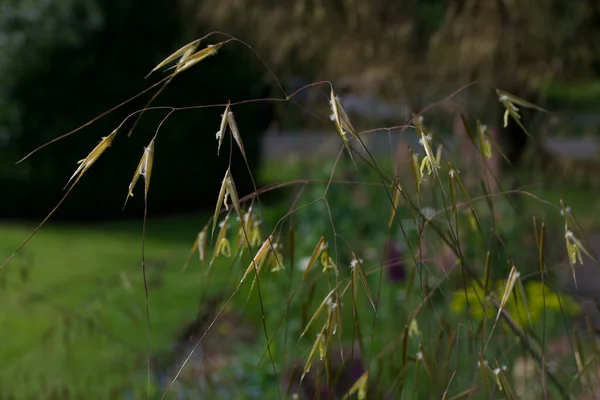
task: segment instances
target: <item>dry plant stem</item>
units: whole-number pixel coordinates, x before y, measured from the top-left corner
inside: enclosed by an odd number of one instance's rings
[[[147,355],[147,371],[148,375],[147,380],[147,386],[148,400],[150,397],[150,380],[151,374],[150,351],[150,342],[151,328],[149,306],[149,298],[147,281],[145,259],[145,242],[147,219],[147,200],[145,197],[144,204],[144,211],[142,233],[142,260],[141,262],[144,287],[145,302],[147,322],[147,344],[146,349]]]
[[[145,106],[144,109],[147,109],[150,105],[164,90],[168,85],[174,78],[175,77],[175,73],[173,73],[164,83],[160,89],[154,94]],[[144,112],[140,112],[134,122],[127,135],[129,137],[130,137],[137,126]]]
[[[146,231],[147,222],[148,200],[150,177],[151,173],[154,142],[160,129],[164,123],[172,114],[174,110],[171,110],[160,123],[157,128],[155,134],[150,143],[148,150],[145,150],[144,157],[146,157],[146,164],[147,164],[144,174],[145,183],[144,192],[144,209],[142,229],[141,260],[142,273],[144,286],[144,293],[147,322],[147,344],[146,348],[147,354],[147,371],[148,375],[147,380],[147,386],[148,400],[150,397],[151,359],[151,351],[150,347],[151,341],[151,326],[149,306],[149,295],[146,270],[145,255]],[[150,150],[152,145],[152,153],[149,153]]]
[[[260,288],[259,276],[256,264],[254,264],[255,280],[256,278],[257,289],[261,311],[262,323],[266,342],[270,343],[266,322],[264,309],[264,305]],[[244,154],[243,159],[249,174],[254,192],[258,191],[254,178],[251,172],[251,169]],[[267,347],[274,374],[277,377],[277,371],[271,350],[271,346],[269,344]],[[263,219],[265,218],[262,206],[260,202],[260,197],[257,196],[256,199],[259,205],[260,211]],[[250,243],[246,229],[246,228],[242,223],[242,229],[247,243]],[[281,397],[281,391],[279,385],[277,387],[279,399]],[[243,153],[243,149],[240,138],[238,144],[240,149]],[[271,251],[274,252],[273,244],[270,241]],[[276,256],[275,258],[277,263],[281,262]],[[231,143],[230,151],[232,151],[233,143]],[[231,152],[230,154],[230,161],[231,159]],[[282,90],[281,86],[279,85]]]
[[[289,306],[304,281],[304,275],[303,278],[288,298],[284,312],[276,326],[271,339],[267,344],[267,349],[271,347],[273,341],[283,322],[284,316],[289,322]],[[288,216],[292,216],[295,210],[308,206],[308,204],[301,207],[296,208],[296,204],[297,204],[306,187],[306,183],[302,187],[292,203],[286,215],[279,219],[273,231],[275,231],[280,223]],[[294,265],[294,248],[293,219],[290,217],[290,236],[291,256],[290,273],[293,273]],[[268,351],[265,350],[256,365],[257,368],[261,363]],[[288,330],[288,326],[286,323],[285,332],[285,336],[284,343],[287,344]],[[288,288],[287,292],[290,292],[291,288],[291,279]],[[286,348],[284,348],[284,359],[285,361]],[[308,203],[311,204],[315,201]]]
[[[84,124],[73,130],[51,140],[39,146],[26,155],[16,162],[17,165],[22,162],[28,158],[35,153],[39,151],[49,145],[72,135],[97,121],[98,120],[123,106],[127,104],[151,90],[162,83],[170,77],[166,77],[134,96],[103,113]],[[164,107],[167,108],[173,108],[171,107]]]
[[[539,252],[540,273],[540,277],[542,284],[542,302],[543,306],[542,313],[542,343],[546,343],[546,288],[545,277],[546,273],[545,256],[545,220],[542,220],[539,231],[538,231],[536,217],[533,218],[534,233]],[[547,398],[547,390],[546,373],[541,373],[541,384],[545,399]],[[543,366],[546,362],[546,347],[542,346],[541,360]],[[560,296],[559,301],[560,303]]]
[[[267,328],[263,301],[262,297],[262,293],[260,287],[260,281],[257,267],[255,262],[253,263],[257,288],[257,292],[259,297],[259,301],[262,321],[262,324],[266,342],[268,343],[270,342]],[[278,374],[275,363],[271,349],[271,346],[267,346],[268,352],[272,367],[275,378]],[[250,243],[246,229],[242,223],[242,227],[246,241]],[[277,384],[278,396],[281,400],[281,388]],[[274,251],[272,242],[270,241],[271,251]]]

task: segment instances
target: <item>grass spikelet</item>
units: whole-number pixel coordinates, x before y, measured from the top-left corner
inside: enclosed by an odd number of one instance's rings
[[[145,198],[147,198],[149,191],[149,187],[150,183],[153,164],[154,154],[154,147],[155,139],[153,138],[149,144],[144,150],[144,162],[142,166],[141,174],[144,178],[144,182]]]
[[[484,267],[484,276],[483,280],[484,286],[484,294],[488,295],[489,285],[490,287],[491,267],[491,252],[488,250],[486,254],[485,262]]]
[[[367,393],[369,374],[367,370],[358,378],[348,391],[348,392],[343,398],[343,400],[347,400],[351,396],[357,393],[357,400],[367,400]]]
[[[209,45],[205,48],[191,55],[183,62],[177,65],[175,72],[177,74],[182,72],[188,69],[210,56],[216,54],[219,49],[224,45],[224,41],[213,45]]]
[[[482,232],[481,222],[478,214],[476,210],[474,202],[471,197],[464,183],[460,177],[460,173],[450,161],[448,164],[449,172],[452,182],[457,184],[461,190],[462,194],[466,197],[470,207],[467,211],[467,215],[469,219],[472,219],[472,226],[474,230],[479,230],[479,232]]]
[[[309,372],[314,358],[318,351],[320,354],[320,358],[323,359],[325,358],[325,348],[324,350],[325,342],[325,333],[326,327],[325,325],[319,333],[318,333],[315,341],[308,356],[303,369],[300,381],[301,383],[308,372]]]
[[[520,105],[520,106],[539,111],[546,113],[548,113],[548,111],[541,107],[537,105],[516,96],[501,90],[497,89],[496,90],[497,95],[503,99],[501,100],[509,101],[514,104]]]
[[[326,273],[331,270],[333,270],[337,276],[339,272],[337,267],[333,260],[329,255],[328,247],[327,247],[322,251],[321,256],[321,264],[323,267],[323,272]]]
[[[212,234],[213,234],[216,227],[217,222],[216,222],[222,206],[229,211],[228,198],[230,198],[234,208],[240,220],[243,218],[237,192],[231,173],[230,169],[228,168],[225,174],[219,193],[217,203],[213,217]]]
[[[418,133],[420,137],[419,142],[424,149],[425,155],[421,163],[420,170],[421,177],[423,176],[423,172],[426,167],[429,175],[433,174],[436,175],[440,167],[438,161],[431,148],[430,143],[432,139],[431,134],[428,133],[423,123],[423,117],[419,116],[414,118],[414,123]]]
[[[443,145],[441,144],[440,143],[437,147],[436,155],[435,158],[438,165],[441,165],[441,163],[443,152]]]
[[[561,214],[564,218],[565,222],[566,230],[573,232],[573,238],[572,242],[585,254],[591,259],[598,264],[600,263],[595,256],[590,250],[585,240],[585,236],[581,227],[577,221],[570,207],[566,206],[562,200],[560,201],[561,207]]]
[[[118,129],[115,129],[112,133],[105,137],[103,137],[96,147],[89,153],[87,157],[79,161],[78,162],[79,166],[78,167],[65,186],[66,187],[77,175],[76,181],[80,179],[83,175],[96,161],[108,147],[110,147],[112,141],[117,133]]]
[[[486,130],[486,134],[485,138],[493,144],[493,148],[497,153],[501,155],[504,160],[510,165],[510,161],[506,155],[503,151],[501,147],[496,141],[493,136],[488,133],[490,132]],[[476,148],[480,148],[476,142],[475,138],[468,123],[465,115],[461,112],[460,116],[465,130],[470,141]],[[491,146],[490,151],[491,153]],[[484,126],[486,125],[481,125]]]
[[[226,176],[225,182],[227,189],[227,194],[231,199],[234,208],[239,218],[242,219],[243,217],[240,204],[238,195],[233,178],[229,169],[228,168],[228,172]]]
[[[376,312],[376,307],[373,298],[372,294],[369,288],[368,283],[364,269],[361,260],[358,259],[354,253],[352,253],[352,260],[350,266],[352,273],[352,277],[353,281],[359,280],[361,283],[371,305]],[[355,291],[357,288],[355,284]]]
[[[336,96],[332,87],[330,94],[330,101],[329,101],[332,112],[331,118],[334,122],[339,135],[347,152],[355,166],[356,167],[349,143],[348,133],[352,136],[356,136],[356,132],[353,127],[340,101],[338,96]]]
[[[395,183],[393,188],[392,207],[392,211],[391,209],[388,225],[388,230],[392,225],[395,218],[401,195],[401,191],[402,191],[399,177],[395,178]]]
[[[539,258],[540,266],[540,271],[542,278],[546,276],[547,272],[545,259],[546,249],[545,251],[546,235],[546,230],[545,221],[543,220],[540,227],[538,236],[537,234],[538,240]],[[533,225],[537,227],[537,224]]]
[[[234,116],[233,112],[229,111],[229,115],[227,119],[228,124],[233,137],[243,157],[247,162],[246,155],[245,151],[239,130],[237,123]]]
[[[485,388],[488,393],[491,391],[490,383],[488,379],[488,372],[490,371],[488,363],[488,361],[484,359],[483,355],[480,352],[478,355],[478,359],[477,364],[479,373],[484,384]]]
[[[337,332],[341,341],[341,323],[339,302],[334,299],[338,297],[333,295],[327,297],[327,302],[328,312],[327,319],[321,330],[317,336],[317,339],[313,346],[313,350],[316,348],[319,352],[319,358],[324,364],[327,380],[328,383],[331,377],[330,370],[330,363],[328,359],[329,350],[332,342],[333,337]],[[311,351],[303,372],[303,377],[309,371],[315,352]]]
[[[339,98],[332,89],[330,93],[330,103],[332,111],[333,112],[332,117],[340,133],[340,135],[346,137],[348,133],[352,136],[356,136],[356,132],[348,116],[343,107]]]
[[[517,281],[520,277],[520,273],[519,273],[514,265],[513,265],[510,271],[501,301],[499,306],[498,311],[496,318],[496,324],[500,317],[502,311],[505,307],[509,299],[512,294],[514,287]]]
[[[303,275],[302,279],[304,280],[312,268],[323,251],[327,249],[328,245],[324,237],[325,236],[321,236],[315,247],[313,251],[310,259],[304,272],[303,271]]]
[[[516,397],[508,379],[505,373],[507,368],[504,364],[503,366],[497,365],[496,368],[492,369],[489,367],[493,376],[494,374],[495,381],[499,389],[505,394],[507,399],[515,399]]]
[[[222,115],[222,117],[219,130],[216,134],[216,138],[218,142],[217,156],[218,154],[219,156],[220,149],[225,133],[228,123],[229,116],[230,110],[230,104],[228,103],[224,112]]]
[[[283,256],[281,252],[282,246],[278,237],[273,244],[272,250],[268,256],[268,260],[271,267],[271,272],[280,272],[283,268]]]
[[[417,362],[420,362],[423,366],[428,376],[431,378],[433,374],[432,373],[432,369],[427,360],[427,359],[424,348],[423,348],[422,344],[419,344],[419,349],[416,356]]]
[[[204,265],[206,259],[207,245],[207,235],[208,225],[205,225],[202,231],[198,233],[182,269],[182,273],[186,269],[193,255],[197,252],[200,261]]]
[[[270,245],[267,249],[266,255],[259,260],[256,261],[256,274],[254,275],[250,290],[250,294],[251,293],[257,281],[259,275],[262,270],[264,265],[270,265],[271,269],[271,272],[280,272],[283,268],[283,256],[281,253],[280,248],[282,247],[280,243],[280,237],[271,241]],[[271,238],[273,237],[271,234]]]
[[[148,146],[144,148],[144,152],[134,173],[132,180],[129,185],[128,192],[125,203],[127,203],[128,197],[133,197],[133,190],[140,176],[144,176],[145,185],[144,192],[146,200],[148,195],[149,190],[150,178],[152,170],[154,154],[154,149],[155,137],[150,142]]]
[[[577,239],[571,230],[568,229],[568,225],[565,223],[565,238],[568,256],[570,266],[575,287],[577,288],[577,283],[575,269],[575,264],[579,263],[583,265],[581,250],[583,248],[581,244]]]
[[[477,121],[477,130],[479,142],[479,148],[482,159],[483,158],[491,159],[492,155],[491,145],[488,139],[488,133],[486,125],[482,125],[480,121]]]
[[[527,135],[531,136],[527,130],[522,123],[520,114],[517,105],[528,108],[533,109],[544,112],[548,112],[540,107],[532,103],[503,91],[496,89],[497,94],[500,102],[504,105],[505,109],[504,118],[504,128],[508,127],[508,121],[509,115]]]
[[[496,319],[498,321],[500,313],[505,307],[509,299],[512,294],[515,285],[520,276],[520,274],[517,270],[515,266],[513,265],[510,271],[501,301],[499,306],[499,310]]]
[[[243,275],[239,284],[240,286],[243,282],[252,271],[254,269],[259,270],[259,268],[272,250],[273,242],[273,235],[271,234],[263,243],[250,263],[250,264]]]
[[[196,40],[185,45],[176,51],[166,58],[155,67],[147,74],[145,78],[148,78],[151,74],[175,60],[175,59],[180,58],[178,64],[181,64],[187,60],[192,53],[196,51],[197,48],[200,43],[200,40]]]
[[[229,209],[226,203],[226,199],[227,189],[226,181],[229,173],[229,168],[226,172],[221,185],[216,206],[213,217],[212,227],[212,231],[211,235],[213,235],[217,224],[218,216],[220,211],[223,204],[228,211]]]
[[[252,206],[251,205],[241,221],[240,222],[238,230],[238,249],[245,247],[249,248],[252,246],[258,246],[262,243],[261,238],[261,233],[259,228],[261,223],[260,219],[254,214],[252,210]]]
[[[206,258],[207,244],[207,231],[208,225],[206,225],[202,231],[197,235],[198,251],[199,260],[203,263],[204,263]]]
[[[455,175],[458,173],[454,169],[451,163],[448,163],[449,188],[451,204],[451,208],[452,214],[454,218],[455,229],[458,229],[458,213],[456,199],[456,180]]]
[[[413,178],[415,185],[415,191],[418,197],[420,194],[420,186],[424,179],[423,175],[420,174],[419,161],[419,156],[417,152],[416,154],[412,148],[408,150],[409,152],[411,160],[411,170]]]
[[[247,160],[245,150],[243,144],[238,126],[233,113],[230,108],[230,103],[228,102],[225,110],[222,117],[219,130],[216,134],[216,138],[218,142],[218,146],[217,155],[219,154],[223,139],[225,135],[228,126],[234,139],[244,159]]]
[[[227,236],[229,227],[229,222],[230,214],[228,213],[223,221],[219,223],[220,229],[216,241],[215,248],[213,252],[213,256],[211,260],[211,266],[217,256],[222,255],[228,258],[231,256],[231,247]]]
[[[334,303],[332,299],[336,290],[335,288],[330,292],[329,292],[317,309],[309,321],[300,336],[301,339],[306,333],[312,324],[320,314],[327,306],[331,306]]]

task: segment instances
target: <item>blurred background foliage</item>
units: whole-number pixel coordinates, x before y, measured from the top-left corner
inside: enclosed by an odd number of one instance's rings
[[[0,216],[40,218],[60,199],[61,189],[79,160],[84,157],[98,140],[113,130],[126,116],[145,105],[150,93],[95,123],[73,137],[50,146],[16,167],[11,164],[38,146],[77,127],[156,82],[159,75],[143,80],[148,71],[174,49],[212,30],[223,30],[250,43],[282,79],[288,94],[299,87],[286,77],[301,76],[304,83],[331,78],[342,93],[357,93],[395,102],[399,119],[469,82],[480,81],[462,100],[482,118],[501,118],[500,106],[491,90],[496,86],[527,99],[564,108],[588,106],[598,92],[600,7],[595,1],[568,2],[559,0],[505,1],[481,1],[401,0],[393,2],[345,0],[333,1],[311,0],[259,1],[229,0],[214,2],[182,0],[178,2],[145,1],[63,0],[27,1],[4,0],[0,2],[0,47],[3,55],[0,65],[0,185],[13,188],[3,198]],[[157,175],[152,184],[162,195],[151,200],[150,207],[155,213],[184,212],[208,206],[221,178],[202,171],[221,164],[212,150],[221,109],[185,111],[168,120],[157,142],[157,163],[169,164],[169,175]],[[203,69],[178,77],[154,105],[199,105],[279,95],[276,83],[249,49],[234,43],[203,65]],[[125,141],[121,136],[114,147],[79,186],[55,218],[89,219],[134,216],[138,207],[131,207],[122,213],[120,203],[127,186],[128,174],[113,174],[114,169],[132,171],[164,111],[146,113],[136,134]],[[252,165],[259,165],[259,136],[279,117],[299,108],[287,103],[279,107],[265,102],[236,108]],[[507,145],[525,146],[522,132],[512,126],[506,134]],[[238,158],[233,165],[241,183],[248,180]],[[319,119],[308,117],[301,124],[322,123]],[[170,193],[179,192],[176,203]],[[252,191],[251,184],[239,191]]]
[[[311,74],[310,80],[344,76],[357,89],[377,91],[381,95],[397,99],[400,95],[414,101],[420,97],[424,105],[439,94],[475,80],[488,83],[480,87],[488,91],[492,86],[503,87],[506,91],[523,90],[540,91],[555,82],[575,82],[588,79],[600,71],[599,46],[600,22],[600,6],[594,1],[533,0],[525,2],[510,0],[479,1],[475,0],[401,0],[390,3],[382,0],[366,2],[355,0],[324,1],[318,0],[262,1],[225,0],[217,4],[185,0],[185,6],[193,12],[198,22],[209,19],[215,27],[232,31],[257,47],[263,56],[280,69],[292,73]]]

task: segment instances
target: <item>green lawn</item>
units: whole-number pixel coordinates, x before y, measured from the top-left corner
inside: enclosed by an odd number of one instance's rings
[[[0,272],[2,312],[0,316],[0,341],[4,350],[0,354],[0,397],[7,398],[8,394],[30,398],[42,394],[59,396],[67,385],[71,398],[101,398],[147,379],[144,366],[147,331],[147,324],[141,268],[141,221],[88,228],[57,226],[48,226],[42,229],[17,256]],[[197,218],[149,221],[146,256],[150,289],[151,343],[153,356],[159,356],[169,351],[179,330],[196,317],[202,281],[199,262],[192,263],[185,273],[181,271],[197,230],[202,226]],[[32,229],[15,225],[0,225],[0,258],[6,259]]]

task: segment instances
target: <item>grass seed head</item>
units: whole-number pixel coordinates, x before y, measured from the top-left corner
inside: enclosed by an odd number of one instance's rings
[[[228,237],[229,222],[230,214],[228,213],[223,221],[219,224],[220,228],[216,241],[216,245],[215,250],[213,254],[213,260],[220,255],[224,255],[225,257],[229,258],[231,254],[231,248],[227,235]]]
[[[502,311],[505,307],[513,292],[513,290],[517,281],[520,277],[520,273],[519,273],[514,265],[513,265],[510,271],[508,279],[505,286],[503,295],[499,306],[498,311],[496,318],[496,323],[499,319]]]
[[[273,243],[273,247],[271,252],[269,255],[269,261],[271,265],[271,272],[280,272],[283,268],[283,256],[281,252],[281,245],[279,239],[278,239]]]
[[[332,112],[330,119],[334,121],[336,128],[345,148],[353,163],[354,161],[349,143],[348,133],[352,136],[357,136],[356,132],[350,121],[348,116],[343,107],[339,99],[335,94],[332,87],[330,94],[330,99],[329,101]]]
[[[312,324],[316,320],[323,310],[327,309],[325,308],[332,309],[337,304],[334,300],[334,296],[337,289],[334,289],[328,293],[311,318],[303,331],[300,336],[301,338],[305,335]]]
[[[206,258],[207,244],[207,226],[198,234],[197,238],[198,244],[198,253],[199,259],[203,264]]]
[[[185,45],[176,51],[166,58],[155,67],[146,77],[146,78],[153,73],[178,58],[180,58],[178,65],[184,63],[189,57],[197,48],[200,42],[198,39],[194,41],[189,43]]]
[[[333,270],[338,276],[338,269],[332,258],[329,255],[328,249],[326,247],[321,254],[321,263],[323,267],[323,272],[325,273],[329,271],[329,270]]]
[[[303,273],[303,280],[304,280],[312,268],[323,251],[327,249],[328,245],[324,237],[325,236],[321,236],[315,247],[313,251],[306,267]]]
[[[224,45],[224,42],[221,42],[214,45],[209,45],[205,48],[191,55],[183,62],[177,65],[177,70],[176,68],[175,74],[182,72],[186,70],[210,56],[216,54],[219,49]]]
[[[253,270],[255,268],[258,270],[267,257],[271,251],[273,244],[273,235],[271,234],[263,243],[259,249],[256,253],[242,277],[239,284],[241,285],[243,282]]]
[[[244,159],[246,160],[246,156],[245,151],[241,137],[239,129],[234,116],[233,112],[229,111],[228,122],[229,127],[233,137]]]
[[[218,216],[220,212],[222,205],[229,212],[228,198],[230,198],[234,208],[240,219],[242,219],[241,207],[239,202],[239,198],[237,192],[231,173],[230,169],[228,168],[225,174],[219,193],[216,207],[213,215],[213,219],[212,234],[213,234],[216,227],[217,221]]]
[[[317,352],[322,348],[324,338],[325,328],[324,326],[317,336],[315,341],[307,358],[301,377],[300,381],[301,383],[308,372],[309,372],[314,358]]]
[[[480,151],[481,155],[488,159],[492,158],[492,154],[491,145],[488,139],[488,131],[486,125],[482,125],[480,121],[477,121],[477,134],[478,132]]]
[[[103,137],[96,147],[91,151],[85,159],[78,161],[79,166],[78,167],[67,183],[67,186],[77,175],[76,181],[80,179],[83,174],[91,167],[107,148],[110,147],[112,141],[116,135],[118,130],[116,128],[112,133],[105,137]]]
[[[152,139],[148,146],[144,150],[143,160],[142,167],[139,173],[144,177],[145,189],[145,197],[147,198],[148,195],[151,176],[153,164],[154,154],[154,146],[156,140]]]
[[[504,119],[504,128],[508,127],[508,119],[510,115],[516,124],[528,135],[531,136],[523,124],[521,120],[521,116],[519,113],[519,109],[517,105],[547,113],[548,111],[536,105],[518,97],[503,91],[496,89],[499,101],[503,104],[505,108]]]
[[[352,273],[352,279],[355,284],[355,288],[357,288],[356,281],[360,281],[362,285],[366,295],[370,303],[374,310],[376,310],[374,299],[369,287],[367,278],[362,264],[362,260],[358,259],[355,253],[352,253],[352,260],[350,265]]]
[[[218,146],[217,155],[219,155],[220,149],[225,133],[228,124],[228,120],[230,111],[230,107],[229,103],[228,103],[224,112],[222,115],[222,117],[219,130],[216,134],[216,138],[218,142]]]
[[[423,124],[422,116],[414,117],[415,125],[420,136],[420,140],[419,141],[423,148],[425,152],[425,156],[421,163],[420,170],[421,177],[423,177],[423,171],[426,167],[430,176],[433,173],[437,173],[437,171],[440,167],[438,161],[431,148],[430,143],[432,139],[431,135],[427,131]]]
[[[393,192],[392,203],[392,207],[388,223],[388,228],[392,228],[391,227],[395,218],[396,214],[399,204],[402,191],[400,179],[401,178],[397,177],[396,178],[394,182],[394,187],[392,188]]]
[[[249,248],[256,246],[260,246],[261,242],[261,233],[260,229],[261,221],[252,211],[252,205],[244,215],[240,222],[238,230],[238,240],[239,246],[243,246]]]
[[[182,269],[183,272],[187,267],[194,253],[197,253],[200,261],[204,264],[206,259],[207,247],[208,243],[207,242],[207,237],[208,225],[205,225],[202,231],[198,233]]]

